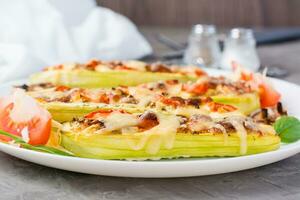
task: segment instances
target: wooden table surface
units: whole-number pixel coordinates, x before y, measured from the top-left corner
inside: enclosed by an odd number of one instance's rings
[[[14,199],[31,200],[50,199],[48,200],[61,199],[126,199],[130,200],[141,199],[155,200],[168,199],[193,199],[197,200],[202,199],[234,199],[279,200],[300,200],[300,154],[276,163],[253,169],[239,172],[210,176],[187,178],[161,179],[143,179],[108,177],[82,174],[59,170],[46,167],[27,162],[13,157],[0,152],[0,199],[7,200]],[[300,84],[300,42],[292,42],[278,45],[259,47],[259,55],[263,64],[268,65],[276,64],[287,68],[290,72],[290,75],[284,79]],[[188,29],[175,29],[143,28],[142,30],[153,45],[156,53],[160,53],[169,51],[169,49],[157,43],[152,37],[153,33],[162,33],[178,41],[185,41],[188,34]]]

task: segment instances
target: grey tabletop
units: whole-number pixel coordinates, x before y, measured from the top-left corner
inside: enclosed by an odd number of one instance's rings
[[[300,154],[294,156],[276,163],[253,169],[232,173],[217,175],[200,177],[184,178],[162,179],[143,179],[110,177],[90,175],[71,172],[49,168],[18,159],[0,152],[0,199],[6,200],[15,199],[29,200],[52,199],[126,199],[130,200],[139,199],[227,199],[249,199],[278,200],[283,199],[296,200],[300,200]],[[284,67],[288,69],[291,75],[284,79],[292,82],[300,84],[300,42],[295,42],[276,45],[266,46],[259,48],[259,55],[263,64],[268,65],[276,65]],[[178,41],[185,41],[188,33],[188,29],[173,29],[151,28],[144,27],[142,30],[149,39],[154,48],[155,52],[159,53],[170,50],[158,43],[151,37],[154,33],[163,33],[172,38]]]

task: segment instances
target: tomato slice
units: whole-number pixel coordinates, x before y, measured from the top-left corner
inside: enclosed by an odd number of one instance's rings
[[[36,103],[34,99],[25,94],[25,92],[19,89],[11,96],[4,97],[0,99],[0,129],[1,129],[10,133],[24,138],[24,133],[27,138],[29,144],[36,145],[46,144],[49,138],[51,130],[51,116],[49,112],[41,107]],[[10,141],[11,139],[5,136],[0,136],[0,140],[1,139],[5,141]]]

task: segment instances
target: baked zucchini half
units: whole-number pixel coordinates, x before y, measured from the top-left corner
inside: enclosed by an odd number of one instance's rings
[[[71,152],[76,156],[85,158],[108,159],[145,160],[151,159],[154,160],[166,158],[167,159],[185,157],[228,157],[254,154],[271,151],[278,149],[280,145],[280,139],[275,133],[273,127],[265,124],[258,124],[254,122],[249,118],[242,116],[233,116],[221,118],[213,118],[207,115],[194,115],[190,117],[185,117],[173,115],[167,115],[150,111],[137,114],[133,114],[118,110],[92,112],[82,118],[76,119],[71,122],[63,123],[60,129],[60,145],[67,150]]]
[[[195,77],[174,73],[159,73],[132,71],[121,71],[99,72],[79,69],[77,70],[59,70],[47,71],[36,73],[30,76],[29,83],[34,84],[49,82],[58,85],[65,85],[70,87],[93,88],[104,88],[115,87],[120,85],[129,86],[134,86],[139,84],[164,80],[171,80],[175,79],[184,82],[190,81],[194,81],[197,79]]]
[[[61,102],[55,101],[57,102],[40,102],[40,105],[46,109],[51,113],[53,119],[57,121],[62,122],[70,121],[74,118],[83,116],[91,112],[99,110],[120,109],[130,112],[142,112],[148,110],[159,110],[162,112],[172,114],[179,114],[185,116],[189,116],[196,113],[201,114],[199,113],[206,114],[213,111],[203,103],[201,107],[190,105],[185,105],[176,107],[165,105],[160,104],[158,108],[148,106],[144,107],[137,104],[117,104],[93,103],[81,102],[69,103]],[[256,94],[244,94],[246,95],[234,96],[212,96],[213,102],[219,103],[219,106],[225,106],[232,105],[235,110],[232,111],[242,112],[240,113],[247,115],[260,108],[259,99]]]
[[[42,106],[49,110],[56,121],[69,121],[74,117],[78,117],[101,108],[116,109],[120,108],[126,110],[141,111],[149,109],[155,109],[167,111],[169,113],[180,114],[186,116],[196,113],[206,113],[211,111],[215,112],[223,108],[227,111],[237,111],[247,115],[260,108],[260,100],[257,91],[249,91],[247,87],[238,82],[231,82],[227,80],[214,78],[203,77],[195,83],[181,83],[177,80],[153,82],[136,86],[128,87],[122,86],[111,88],[88,89],[84,88],[72,88],[64,86],[56,86],[52,84],[38,84],[26,86],[27,93],[39,101]]]
[[[109,135],[78,136],[74,133],[63,133],[61,137],[61,145],[66,149],[70,151],[79,157],[102,159],[115,159],[138,160],[145,160],[150,159],[155,160],[165,158],[198,157],[230,157],[255,154],[271,151],[278,149],[280,145],[280,140],[278,136],[272,135],[263,136],[259,134],[249,134],[247,137],[247,154],[240,154],[240,140],[236,133],[229,134],[226,145],[222,134],[203,134],[199,135],[185,134],[176,134],[174,144],[172,148],[166,148],[162,147],[154,154],[149,153],[147,149],[154,145],[152,142],[147,143],[147,146],[138,150],[134,150],[128,141],[136,142],[142,139],[137,136]],[[155,136],[151,139],[154,141],[156,140]]]
[[[97,60],[93,60],[85,64],[65,64],[49,67],[39,73],[33,74],[30,78],[30,83],[33,84],[49,82],[58,85],[65,85],[71,87],[93,88],[106,87],[113,87],[121,85],[126,86],[134,86],[139,84],[164,80],[176,80],[184,82],[191,81],[196,81],[200,77],[207,74],[199,68],[195,67],[186,67],[184,68],[176,66],[169,66],[162,64],[149,64],[138,61],[114,61],[106,62]]]

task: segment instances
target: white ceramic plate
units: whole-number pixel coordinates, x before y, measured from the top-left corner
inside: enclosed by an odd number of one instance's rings
[[[275,151],[253,155],[239,157],[225,158],[213,158],[191,159],[164,160],[160,161],[118,161],[100,160],[60,156],[37,152],[16,147],[2,143],[0,143],[0,150],[18,158],[39,164],[51,167],[77,172],[101,175],[131,177],[147,177],[151,178],[158,177],[183,177],[209,175],[232,172],[253,168],[269,164],[292,156],[300,152],[300,141],[290,144],[283,144],[280,149]],[[290,114],[299,118],[300,114],[300,108],[299,104],[300,100],[300,87],[294,84],[275,79],[273,81],[274,85],[282,94],[283,102]],[[7,94],[11,89],[11,85],[17,85],[25,81],[20,80],[3,85],[0,88],[0,95]],[[209,70],[210,74],[219,74],[225,72]]]

